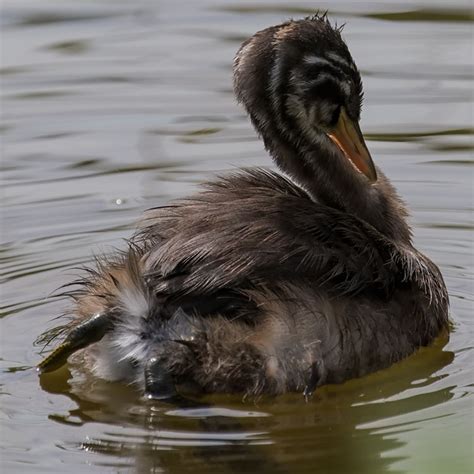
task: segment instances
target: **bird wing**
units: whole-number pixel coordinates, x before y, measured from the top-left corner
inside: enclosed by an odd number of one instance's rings
[[[403,264],[394,245],[371,226],[355,217],[312,201],[306,193],[286,178],[268,171],[257,169],[243,172],[210,184],[206,190],[192,198],[178,202],[173,205],[150,210],[146,216],[137,239],[148,248],[143,257],[144,271],[147,283],[156,294],[177,295],[196,295],[211,294],[222,289],[235,289],[281,281],[309,280],[313,284],[339,293],[356,293],[374,288],[387,292],[403,277]]]

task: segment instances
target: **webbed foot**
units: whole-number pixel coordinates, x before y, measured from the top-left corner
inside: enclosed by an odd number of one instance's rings
[[[98,313],[81,323],[70,331],[63,342],[41,361],[37,366],[38,372],[42,373],[51,372],[59,368],[66,363],[69,356],[78,350],[98,341],[102,338],[111,327],[111,315],[108,313]]]
[[[164,369],[162,361],[160,357],[153,357],[148,360],[145,366],[145,398],[152,400],[166,400],[175,397],[177,393],[174,380],[170,373],[165,370]]]
[[[154,351],[152,357],[145,363],[145,397],[150,400],[159,400],[174,401],[181,398],[176,388],[177,382],[176,375],[185,373],[190,369],[192,362],[190,358],[192,354],[189,347],[181,341],[167,340],[169,341],[162,341]]]

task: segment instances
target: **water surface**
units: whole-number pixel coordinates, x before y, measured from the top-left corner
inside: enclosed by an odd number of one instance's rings
[[[473,391],[472,100],[472,18],[470,1],[303,2],[206,0],[170,1],[3,0],[2,13],[2,53],[0,73],[2,101],[2,234],[1,405],[1,464],[5,472],[198,472],[465,473],[473,470]],[[77,272],[72,268],[90,262],[94,255],[122,246],[141,211],[192,191],[200,181],[237,166],[271,165],[242,110],[234,102],[231,84],[231,60],[241,41],[257,30],[289,18],[313,13],[315,7],[328,10],[338,23],[347,22],[344,35],[363,74],[366,96],[361,123],[373,156],[410,205],[416,245],[440,265],[450,292],[453,327],[450,342],[440,341],[387,370],[338,386],[324,387],[306,404],[300,395],[288,395],[275,400],[243,403],[238,397],[211,397],[201,406],[182,408],[144,402],[132,388],[95,380],[64,370],[40,381],[32,368],[41,358],[34,338],[57,323],[52,319],[66,309],[66,302],[48,296]]]

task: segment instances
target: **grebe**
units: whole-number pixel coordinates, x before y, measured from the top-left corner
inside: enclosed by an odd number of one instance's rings
[[[234,89],[271,156],[284,175],[258,168],[239,171],[206,184],[199,194],[147,212],[125,252],[101,259],[68,295],[74,299],[69,322],[45,334],[44,340],[62,336],[62,343],[37,366],[41,373],[57,369],[75,352],[81,363],[99,377],[137,384],[149,398],[165,399],[189,391],[243,393],[250,396],[300,391],[308,395],[319,385],[344,381],[388,366],[428,344],[448,326],[448,295],[438,267],[413,247],[405,207],[387,178],[373,163],[359,127],[362,93],[361,76],[340,33],[323,14],[264,29],[243,43],[234,60]]]

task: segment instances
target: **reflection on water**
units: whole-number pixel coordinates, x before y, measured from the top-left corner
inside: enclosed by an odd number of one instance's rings
[[[288,17],[314,13],[308,2],[203,0],[182,2],[137,0],[62,1],[4,0],[2,7],[3,48],[0,69],[2,104],[2,245],[0,252],[3,273],[1,322],[2,466],[6,472],[42,471],[71,473],[88,471],[185,472],[470,472],[472,468],[472,312],[473,308],[472,187],[472,15],[470,5],[462,0],[448,3],[440,0],[317,3],[321,11],[327,8],[338,23],[348,22],[343,33],[364,76],[366,95],[362,123],[371,153],[409,203],[417,246],[440,264],[451,295],[453,329],[449,342],[442,340],[389,369],[339,386],[324,387],[306,404],[298,394],[244,403],[237,397],[208,397],[187,405],[152,404],[141,399],[133,389],[83,376],[73,368],[38,379],[32,367],[40,359],[33,341],[65,308],[66,302],[48,297],[77,271],[72,269],[123,243],[142,210],[190,192],[198,182],[236,166],[270,165],[268,158],[231,92],[231,61],[240,41],[259,29]]]
[[[51,393],[65,395],[75,402],[74,408],[63,414],[50,414],[49,419],[74,426],[97,422],[108,425],[100,436],[89,436],[81,441],[60,443],[62,447],[107,455],[140,472],[161,468],[168,472],[254,472],[255,466],[259,466],[258,472],[298,472],[311,469],[316,461],[322,462],[327,472],[374,472],[384,472],[398,456],[380,456],[406,444],[390,434],[414,430],[415,421],[389,423],[381,430],[379,426],[370,426],[381,420],[430,410],[454,398],[453,385],[426,392],[423,396],[410,392],[413,386],[426,388],[447,377],[439,372],[453,361],[454,353],[442,350],[447,340],[440,340],[432,347],[424,349],[410,360],[410,364],[399,364],[386,371],[337,387],[333,386],[321,388],[309,403],[303,403],[300,395],[288,395],[272,401],[263,399],[252,406],[242,405],[236,397],[216,396],[197,401],[191,406],[172,406],[144,401],[138,398],[136,393],[118,384],[114,389],[114,398],[110,399],[111,385],[76,375],[68,385],[64,374],[52,374],[41,376],[42,388]],[[416,421],[441,418],[445,416],[428,413]]]

